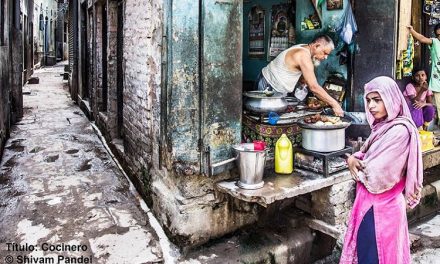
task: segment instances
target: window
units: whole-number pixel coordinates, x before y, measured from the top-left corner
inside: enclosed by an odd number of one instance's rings
[[[6,12],[5,4],[5,0],[0,0],[0,46],[4,46],[5,44],[5,27],[6,29],[5,22],[5,10]]]

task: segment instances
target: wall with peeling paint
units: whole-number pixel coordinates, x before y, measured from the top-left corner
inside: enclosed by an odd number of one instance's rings
[[[3,34],[0,38],[1,43],[0,44],[0,154],[3,153],[3,148],[6,140],[9,136],[10,120],[10,104],[9,100],[10,86],[11,58],[10,50],[11,50],[9,41],[10,39],[10,11],[12,10],[10,4],[11,1],[4,1],[4,6],[0,6],[2,9],[0,12],[4,12],[4,21],[5,25],[4,30]]]
[[[228,172],[211,177],[204,175],[206,162],[216,162],[230,156],[230,145],[240,140],[241,109],[241,33],[242,27],[241,0],[231,1],[232,5],[219,5],[212,1],[206,1],[203,15],[213,23],[204,27],[206,36],[199,29],[199,3],[192,1],[173,1],[173,6],[163,5],[162,1],[130,1],[125,2],[124,39],[124,160],[130,174],[134,176],[138,188],[145,196],[153,211],[174,242],[182,246],[193,246],[228,233],[257,220],[258,206],[244,203],[216,193],[215,182],[237,176],[236,172]],[[202,150],[209,151],[210,156],[202,154]],[[223,11],[224,15],[213,17]]]

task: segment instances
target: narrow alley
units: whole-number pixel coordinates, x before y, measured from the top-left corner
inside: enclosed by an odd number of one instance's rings
[[[37,70],[34,76],[39,77],[40,84],[30,84],[24,87],[24,115],[22,120],[12,127],[11,136],[7,143],[1,165],[0,184],[0,257],[10,256],[16,260],[30,252],[29,246],[35,246],[35,250],[28,255],[35,258],[61,255],[74,258],[90,258],[90,262],[81,263],[92,263],[163,263],[163,255],[157,234],[151,226],[147,213],[141,210],[139,200],[130,192],[130,184],[118,168],[94,131],[89,121],[69,97],[67,83],[62,81],[63,63],[58,65]],[[43,242],[52,245],[81,245],[80,250],[55,249],[43,246]],[[21,246],[28,245],[27,249],[5,246],[6,243],[15,243]]]

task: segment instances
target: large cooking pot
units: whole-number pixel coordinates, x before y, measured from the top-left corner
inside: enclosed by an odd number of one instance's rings
[[[244,105],[246,109],[256,113],[280,112],[284,111],[288,107],[288,103],[282,93],[275,92],[259,91],[244,92],[245,100]]]
[[[318,125],[314,124],[306,123],[302,120],[298,121],[298,125],[302,128],[302,147],[308,150],[320,152],[331,152],[340,150],[345,148],[345,129],[350,126],[350,122],[345,119],[341,119],[343,123],[334,125]]]

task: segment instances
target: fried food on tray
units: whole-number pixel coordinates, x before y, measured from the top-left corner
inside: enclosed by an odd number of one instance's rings
[[[323,116],[319,114],[315,114],[315,115],[305,117],[304,120],[305,123],[320,125],[334,125],[341,124],[342,122],[340,118],[340,117]]]

